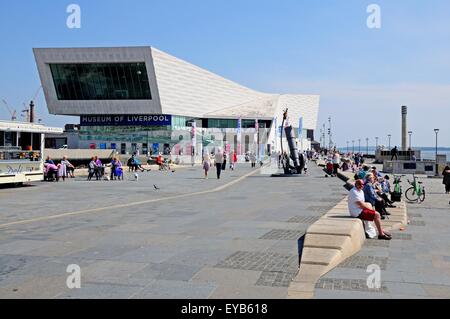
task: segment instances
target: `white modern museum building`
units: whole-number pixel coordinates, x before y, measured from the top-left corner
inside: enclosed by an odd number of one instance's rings
[[[151,47],[117,47],[113,48],[45,48],[33,49],[49,112],[56,115],[76,116],[80,119],[79,148],[115,149],[122,154],[138,152],[142,154],[164,152],[179,155],[201,155],[202,151],[219,145],[229,152],[235,150],[239,155],[249,152],[269,154],[280,149],[279,137],[284,109],[289,108],[289,124],[296,128],[299,148],[307,149],[311,147],[317,123],[320,96],[314,95],[261,93],[245,87]]]

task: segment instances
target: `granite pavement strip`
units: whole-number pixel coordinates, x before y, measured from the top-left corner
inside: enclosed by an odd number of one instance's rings
[[[310,165],[309,175],[295,178],[273,178],[257,173],[221,191],[167,200],[160,198],[212,190],[251,172],[249,165],[240,164],[235,172],[227,170],[220,181],[214,178],[203,180],[201,167],[184,169],[175,173],[159,172],[142,173],[138,183],[129,174],[124,182],[87,182],[80,178],[63,183],[38,183],[28,187],[0,190],[0,298],[270,298],[286,298],[288,284],[298,271],[298,241],[308,226],[346,196],[339,179],[326,179],[320,168]],[[66,269],[69,264],[78,264],[81,268],[82,289],[69,290],[66,285]],[[86,213],[52,219],[41,218],[79,211]],[[36,220],[7,227],[1,226],[22,220]],[[153,183],[161,189],[154,190]]]
[[[366,240],[365,244],[360,252],[324,276],[316,285],[315,298],[324,299],[348,298],[353,299],[405,299],[450,298],[450,231],[450,195],[445,195],[441,179],[422,179],[428,193],[425,203],[419,204],[407,204],[408,214],[410,223],[403,232],[393,232],[394,238],[391,242],[381,242],[377,240]],[[367,279],[370,274],[366,272],[368,266],[373,264],[381,266],[381,288],[377,290],[367,288]],[[403,190],[407,187],[406,181],[408,177],[404,179]]]

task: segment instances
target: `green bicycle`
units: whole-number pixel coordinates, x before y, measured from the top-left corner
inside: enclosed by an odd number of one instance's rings
[[[412,182],[408,180],[408,182],[412,187],[407,190],[405,194],[406,198],[411,202],[416,202],[421,203],[425,201],[426,192],[422,182],[421,182],[416,179],[418,179],[414,174],[413,177],[413,182]]]

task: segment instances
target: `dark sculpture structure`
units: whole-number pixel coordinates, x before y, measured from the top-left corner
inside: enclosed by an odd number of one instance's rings
[[[285,128],[286,139],[288,143],[289,149],[289,155],[284,151],[283,146],[283,135],[281,131],[281,138],[280,136],[281,142],[282,162],[284,173],[283,175],[277,174],[272,175],[275,176],[289,176],[300,175],[305,165],[305,161],[299,158],[299,152],[295,142],[294,130],[291,124]],[[288,109],[286,109],[283,114],[282,128],[284,124],[287,119],[288,113]],[[292,161],[293,165],[290,165]]]

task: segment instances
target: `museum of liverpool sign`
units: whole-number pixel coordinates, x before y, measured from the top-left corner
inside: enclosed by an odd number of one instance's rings
[[[160,115],[86,115],[80,117],[80,122],[81,126],[172,126],[172,115],[164,115],[158,114]]]

